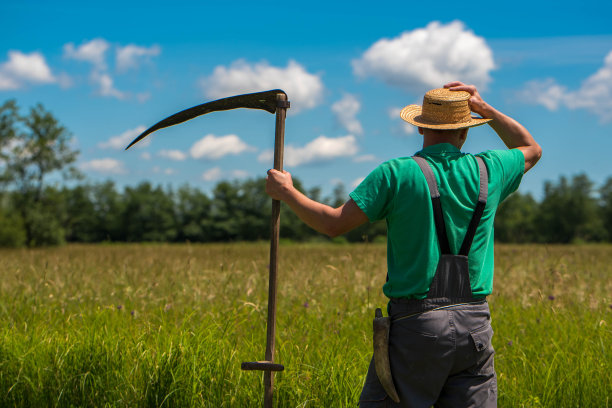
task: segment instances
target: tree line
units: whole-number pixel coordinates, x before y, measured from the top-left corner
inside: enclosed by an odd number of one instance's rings
[[[70,146],[70,132],[40,104],[32,108],[27,115],[21,116],[15,100],[9,100],[0,107],[0,245],[9,247],[57,245],[67,242],[216,242],[268,240],[270,235],[271,200],[265,193],[265,178],[219,182],[209,194],[187,185],[174,189],[145,182],[119,191],[113,182],[88,183],[74,165],[79,153]],[[584,173],[568,178],[562,175],[558,181],[545,182],[543,198],[538,202],[530,194],[514,193],[499,207],[495,222],[496,241],[521,243],[532,242],[564,243],[612,241],[612,176],[598,188]],[[308,227],[285,207],[281,217],[281,238],[297,241],[324,240],[328,239]],[[354,242],[383,240],[387,231],[384,221],[362,226],[335,240]],[[305,190],[299,180],[295,180],[296,187],[314,199],[336,207],[348,198],[341,183],[335,188],[331,197],[322,197],[320,188]]]

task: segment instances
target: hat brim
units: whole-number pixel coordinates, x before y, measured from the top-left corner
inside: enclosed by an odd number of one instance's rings
[[[418,127],[433,129],[448,130],[460,129],[478,126],[488,123],[491,119],[480,118],[478,117],[472,117],[468,122],[452,123],[444,124],[425,120],[422,116],[422,107],[418,105],[408,105],[401,110],[400,117],[407,122]]]

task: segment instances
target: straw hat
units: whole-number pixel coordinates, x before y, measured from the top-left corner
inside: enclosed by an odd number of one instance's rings
[[[425,95],[423,101],[423,107],[416,105],[408,105],[401,110],[400,115],[403,120],[416,126],[424,128],[437,129],[459,129],[477,126],[487,123],[491,120],[471,116],[471,111],[468,104],[470,93],[463,91],[453,91],[443,88],[429,90]]]

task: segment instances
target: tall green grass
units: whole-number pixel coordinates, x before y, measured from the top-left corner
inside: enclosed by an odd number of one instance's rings
[[[268,244],[219,245],[144,245],[70,246],[52,249],[0,251],[0,407],[259,407],[262,403],[263,387],[261,373],[240,371],[240,362],[263,359],[265,350]],[[495,337],[500,407],[606,407],[611,405],[610,348],[612,341],[612,246],[499,246],[496,255],[495,295],[490,297]],[[275,401],[277,407],[355,407],[371,355],[371,322],[374,308],[387,303],[380,290],[385,278],[385,245],[281,245],[279,276],[276,361],[285,365],[285,371],[275,376]]]

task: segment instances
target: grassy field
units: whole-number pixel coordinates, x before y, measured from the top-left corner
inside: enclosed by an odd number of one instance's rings
[[[241,361],[263,360],[265,350],[268,243],[221,245],[82,245],[40,250],[0,250],[0,407],[261,407],[263,390],[261,373],[240,371]],[[612,327],[612,246],[499,246],[496,251],[495,295],[491,297],[500,407],[608,407],[612,405],[611,361]],[[285,371],[276,376],[276,405],[280,407],[355,407],[371,354],[371,321],[375,307],[386,305],[380,289],[385,277],[385,245],[281,245],[278,308],[276,361],[285,365]]]

